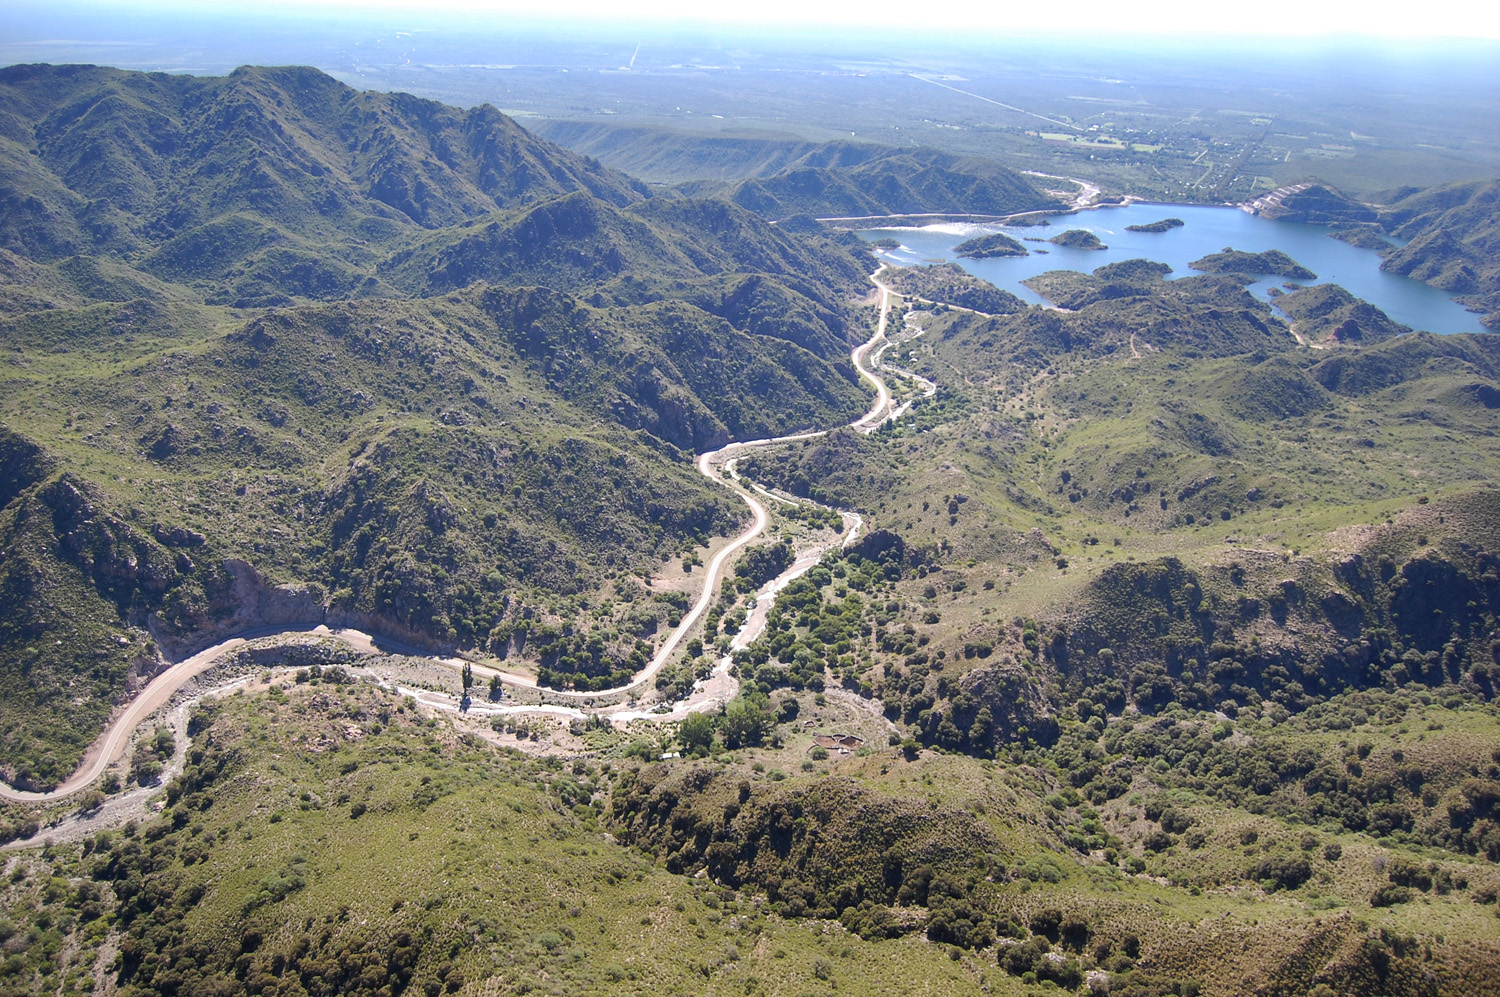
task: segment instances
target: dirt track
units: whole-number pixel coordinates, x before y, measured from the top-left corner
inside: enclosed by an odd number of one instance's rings
[[[330,633],[366,654],[398,653],[427,657],[423,650],[398,641],[353,630],[329,631],[325,626],[288,631],[269,627],[240,634],[166,668],[114,718],[86,753],[77,771],[55,789],[43,792],[19,790],[0,782],[0,798],[21,803],[47,802],[65,798],[93,784],[115,760],[123,756],[136,729],[187,684],[232,651],[259,637],[302,632]],[[590,700],[625,693],[651,683],[710,606],[732,557],[762,534],[770,518],[765,507],[733,470],[733,460],[753,449],[827,434],[828,429],[765,440],[738,442],[700,456],[694,464],[703,475],[740,496],[752,510],[752,524],[714,556],[707,567],[701,594],[646,667],[625,687],[590,693],[548,692],[585,705]],[[877,395],[870,409],[850,426],[867,434],[894,416],[889,388],[869,362],[884,348],[892,291],[877,280],[879,269],[870,278],[880,293],[880,316],[874,335],[851,352],[851,359],[862,377],[873,385]],[[602,711],[618,722],[638,718],[674,720],[688,712],[712,708],[733,697],[739,684],[729,675],[727,654],[692,695],[665,714],[617,708]],[[754,636],[753,625],[764,626],[764,610],[780,589],[813,566],[822,554],[802,557],[758,594],[759,617],[752,616],[733,644],[742,649]],[[481,713],[543,712],[567,716],[584,716],[579,707],[540,705],[493,707],[476,704],[469,708]],[[535,679],[472,664],[476,679],[498,674],[503,682],[535,689]],[[450,697],[426,691],[401,688],[432,707],[457,710],[461,706]],[[839,541],[847,545],[863,522],[856,516]],[[464,666],[462,658],[432,659],[455,670]]]

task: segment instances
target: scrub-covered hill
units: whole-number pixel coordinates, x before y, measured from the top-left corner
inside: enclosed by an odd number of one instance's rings
[[[359,93],[311,69],[244,69],[222,78],[152,75],[88,67],[29,66],[1,72],[3,218],[3,424],[6,475],[0,519],[4,605],[0,768],[13,783],[48,786],[70,771],[111,710],[171,657],[246,625],[319,622],[327,612],[423,643],[486,648],[492,633],[525,617],[569,626],[598,589],[735,528],[745,512],[690,469],[690,452],[740,439],[847,421],[865,404],[847,349],[867,336],[865,259],[856,242],[814,224],[778,228],[724,201],[648,202],[643,185],[530,135],[489,107],[463,111],[400,95]],[[611,672],[642,651],[637,637],[616,633],[599,667]]]

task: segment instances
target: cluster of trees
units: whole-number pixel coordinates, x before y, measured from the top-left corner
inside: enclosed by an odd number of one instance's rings
[[[651,647],[643,641],[635,640],[627,652],[622,650],[613,631],[596,630],[585,633],[567,633],[557,628],[543,626],[533,630],[533,646],[541,663],[538,669],[538,684],[555,688],[571,688],[586,691],[608,689],[627,684],[635,674],[649,664]]]
[[[166,763],[172,758],[176,747],[175,737],[170,727],[161,727],[149,738],[143,738],[136,745],[132,753],[129,774],[129,781],[142,786],[152,785],[158,780]]]
[[[1097,737],[1094,723],[1069,727],[1051,759],[1072,778],[1091,792],[1100,778],[1109,778],[1109,767],[1123,762],[1148,763],[1152,778],[1165,786],[1189,788],[1255,812],[1290,818],[1312,826],[1332,820],[1350,830],[1500,860],[1500,751],[1485,761],[1416,762],[1399,747],[1376,751],[1370,741],[1357,741],[1336,754],[1288,739],[1262,738],[1247,742],[1229,738],[1230,724],[1175,711],[1156,719],[1116,719]],[[1352,692],[1300,715],[1297,722],[1314,729],[1346,729],[1374,717],[1390,721],[1403,717],[1414,700],[1407,692]]]
[[[781,594],[768,614],[765,633],[735,658],[741,676],[766,691],[783,686],[821,690],[825,683],[825,671],[830,664],[851,668],[854,664],[853,650],[866,631],[865,601],[853,591],[855,577],[864,578],[838,564],[832,569],[819,565],[790,584]],[[846,581],[846,595],[836,602],[826,599],[821,590],[841,574]]]
[[[741,593],[753,592],[766,582],[778,575],[793,563],[794,555],[790,542],[784,540],[779,543],[753,547],[740,558],[734,569],[734,589]]]
[[[757,746],[763,743],[778,724],[794,719],[798,711],[798,701],[788,696],[774,707],[766,694],[758,689],[748,689],[724,707],[723,711],[716,715],[702,712],[690,713],[678,726],[678,740],[685,754],[699,757],[711,754],[718,748],[734,749]]]
[[[769,614],[764,634],[734,657],[742,678],[768,693],[777,687],[822,690],[830,677],[868,696],[876,691],[871,675],[877,652],[894,653],[916,647],[919,640],[911,626],[885,630],[902,610],[902,602],[880,598],[883,589],[904,573],[900,557],[878,559],[853,552],[817,566],[783,590]],[[831,599],[823,591],[831,587]]]
[[[773,910],[790,917],[846,918],[871,932],[898,933],[930,924],[929,898],[936,898],[950,932],[980,941],[985,935],[975,918],[992,924],[993,918],[979,910],[974,887],[991,875],[1007,873],[998,863],[999,844],[980,820],[965,810],[934,811],[925,798],[892,798],[872,793],[849,779],[828,778],[809,785],[738,782],[711,768],[697,767],[675,776],[661,769],[625,774],[615,787],[610,812],[617,836],[658,855],[673,872],[706,867],[710,876],[730,887],[764,889]],[[889,916],[877,906],[907,908]]]

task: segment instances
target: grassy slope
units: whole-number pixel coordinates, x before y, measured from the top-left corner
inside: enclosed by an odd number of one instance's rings
[[[1003,662],[1045,658],[1065,684],[1099,673],[1095,655],[1107,646],[1116,656],[1102,670],[1129,685],[1134,667],[1183,667],[1174,652],[1208,665],[1227,641],[1254,675],[1278,654],[1331,684],[1301,679],[1310,695],[1355,678],[1364,654],[1347,649],[1385,626],[1409,652],[1442,654],[1450,641],[1475,675],[1483,686],[1493,638],[1495,522],[1489,470],[1494,461],[1495,412],[1483,401],[1495,379],[1493,342],[1483,337],[1406,337],[1351,351],[1299,351],[1252,307],[1232,313],[1215,297],[1195,298],[1189,278],[1155,291],[1137,282],[1095,283],[1070,277],[1065,289],[1079,310],[1063,317],[1037,311],[990,321],[962,315],[926,316],[913,363],[943,389],[904,426],[861,442],[814,441],[758,468],[772,480],[860,508],[904,540],[904,572],[921,575],[898,584],[900,609],[877,622],[958,656],[961,670],[994,664],[965,650],[983,643]],[[876,686],[911,653],[875,647],[856,656],[857,673]],[[1171,681],[1180,694],[1198,682],[1216,707],[1230,684],[1173,672]],[[1458,602],[1403,605],[1431,579]],[[1062,642],[1056,648],[1022,647],[1028,628]],[[1160,612],[1182,616],[1179,624],[1151,623]],[[1437,675],[1422,663],[1401,673]]]
[[[920,930],[948,900],[897,891],[913,884],[957,881],[983,918],[1020,937],[1051,932],[1051,944],[1081,971],[1108,965],[1118,991],[1148,993],[1191,982],[1213,995],[1330,982],[1336,992],[1490,992],[1481,967],[1494,962],[1492,865],[1248,811],[1177,783],[1177,769],[1137,774],[1129,794],[1097,808],[1068,795],[1068,770],[1040,756],[1004,763],[935,754],[908,761],[887,748],[812,764],[788,779],[805,746],[789,728],[787,749],[752,749],[732,763],[523,759],[367,686],[315,684],[233,698],[199,715],[191,762],[162,818],[77,845],[21,856],[6,884],[8,926],[42,925],[2,966],[9,986],[87,991],[98,952],[104,974],[140,994],[219,986],[314,993],[340,979],[340,992],[420,992],[430,984],[464,994],[506,987],[552,993],[835,993],[863,987],[894,993],[1032,992],[998,964],[1013,940],[976,951],[923,941]],[[1399,747],[1436,780],[1453,777],[1500,734],[1492,708],[1452,710],[1408,700],[1356,734],[1321,721],[1243,726],[1236,738],[1353,759],[1352,742],[1371,744],[1367,768]],[[893,907],[895,937],[867,941],[832,917],[858,885]],[[1434,860],[1451,882],[1384,909],[1368,904],[1392,867]],[[1295,888],[1261,886],[1244,874],[1266,858],[1308,857],[1311,876]],[[1079,853],[1069,843],[1081,829],[1109,846]],[[1170,847],[1146,846],[1147,834],[1171,821]],[[1060,940],[1044,919],[1048,910],[1076,926]],[[710,878],[695,877],[707,840]]]
[[[345,973],[339,992],[372,993],[392,981],[394,992],[419,993],[430,983],[448,991],[481,992],[481,983],[548,993],[825,993],[872,986],[893,993],[920,993],[937,980],[951,993],[974,993],[998,971],[912,939],[879,945],[767,914],[755,897],[665,872],[638,852],[613,842],[591,796],[610,787],[599,764],[532,761],[454,736],[447,723],[426,721],[367,687],[340,692],[324,686],[273,698],[231,699],[197,741],[203,754],[170,818],[90,846],[90,856],[62,848],[48,860],[26,857],[7,886],[10,920],[51,914],[37,945],[6,963],[8,984],[85,987],[100,942],[124,952],[122,982],[132,993],[162,993],[172,982],[203,993],[200,972],[234,990],[271,977],[292,993],[321,991],[324,960],[367,942],[377,954],[361,985],[361,962],[345,954],[332,974]],[[63,948],[73,972],[56,975],[54,957]],[[103,897],[84,913],[83,891]]]
[[[556,598],[578,596],[619,572],[643,567],[734,525],[739,513],[691,472],[677,446],[697,448],[729,436],[752,437],[843,419],[862,404],[851,374],[782,339],[745,334],[691,306],[665,303],[594,310],[549,291],[475,293],[467,299],[328,305],[276,312],[245,322],[229,312],[131,303],[43,313],[10,320],[27,362],[11,363],[6,421],[22,439],[48,441],[21,466],[50,456],[52,472],[27,479],[34,494],[65,468],[138,552],[105,556],[94,539],[86,556],[58,538],[75,527],[30,516],[37,544],[13,550],[6,563],[19,580],[23,563],[50,574],[57,606],[89,602],[88,576],[116,601],[116,627],[147,622],[176,642],[201,642],[236,611],[218,564],[241,558],[278,581],[318,583],[338,606],[438,640],[483,646],[493,626],[530,604],[567,619],[572,612]],[[119,687],[108,683],[84,697],[89,709],[71,714],[67,752],[79,751]],[[11,765],[26,757],[26,736],[60,701],[49,693],[15,714],[7,737]],[[101,637],[50,633],[45,612],[7,646],[66,645],[90,653]],[[143,588],[108,565],[130,555],[162,562],[163,581]],[[156,530],[186,529],[202,536],[182,557],[151,537]],[[72,566],[49,566],[48,545],[58,545]],[[139,315],[154,318],[138,338],[126,324]],[[682,356],[720,356],[715,365],[679,364]],[[70,764],[61,755],[44,769],[53,778]]]
[[[1272,314],[1229,279],[1199,276],[1170,284],[1118,270],[1039,280],[1071,312],[926,316],[908,361],[944,388],[895,430],[811,442],[754,473],[865,510],[875,530],[851,555],[787,590],[768,637],[739,665],[752,698],[792,685],[801,715],[863,730],[868,751],[816,760],[803,727],[786,724],[741,756],[646,767],[620,757],[630,735],[594,735],[612,760],[523,762],[366,687],[312,686],[229,701],[204,726],[168,815],[128,834],[16,860],[8,882],[4,985],[19,992],[79,988],[108,971],[139,992],[258,988],[468,991],[669,992],[1027,991],[1034,986],[1000,934],[1053,936],[1062,961],[1027,958],[1033,975],[1109,968],[1120,993],[1492,992],[1497,782],[1493,659],[1496,607],[1495,350],[1487,339],[1417,336],[1327,353],[1299,352]],[[822,351],[856,323],[802,290],[807,320],[758,343],[724,254],[758,227],[730,209],[688,203],[619,212],[578,196],[525,215],[696,230],[680,272],[586,275],[587,299],[518,288],[241,313],[116,267],[18,262],[11,309],[3,465],[6,588],[47,629],[4,636],[55,682],[6,692],[71,697],[70,724],[8,722],[6,750],[58,775],[148,643],[117,624],[158,612],[192,632],[230,612],[228,557],[246,556],[283,578],[322,581],[337,606],[443,637],[481,636],[523,599],[559,625],[590,609],[612,631],[635,609],[592,598],[607,578],[623,600],[636,572],[727,520],[667,440],[763,430],[753,392],[774,388],[795,418],[830,419],[848,390]],[[744,398],[711,371],[670,371],[676,356],[751,346]],[[88,688],[65,683],[83,648],[95,655]],[[464,246],[472,228],[437,234],[432,247]],[[774,263],[781,237],[744,248]],[[631,377],[633,410],[607,399]],[[576,515],[597,500],[615,520]],[[722,883],[687,878],[707,862]],[[41,294],[69,307],[32,313]]]

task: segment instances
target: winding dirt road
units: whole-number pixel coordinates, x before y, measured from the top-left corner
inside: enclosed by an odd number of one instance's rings
[[[1071,207],[1075,210],[1081,210],[1093,206],[1094,199],[1101,193],[1101,187],[1076,178],[1047,174],[1034,171],[1022,171],[1023,175],[1062,180],[1076,184],[1081,189],[1074,195]]]
[[[0,798],[16,802],[40,802],[66,797],[88,786],[101,776],[109,765],[123,755],[136,728],[151,714],[169,702],[173,694],[189,681],[209,668],[224,655],[254,638],[278,633],[281,628],[268,628],[262,633],[252,633],[231,639],[174,664],[153,678],[144,689],[114,720],[86,752],[79,768],[65,781],[53,790],[45,792],[24,791],[0,782]]]
[[[244,632],[166,668],[116,717],[88,750],[78,769],[57,788],[43,792],[18,790],[0,781],[0,798],[21,803],[49,802],[65,798],[91,785],[127,750],[131,737],[144,720],[171,700],[174,694],[229,653],[254,638],[308,632],[336,636],[363,653],[391,652],[430,657],[422,649],[394,640],[357,631],[310,627],[300,628],[270,627]],[[786,501],[739,477],[733,464],[749,450],[827,435],[826,429],[761,440],[738,442],[701,455],[694,464],[704,476],[742,497],[753,513],[750,526],[715,555],[706,568],[701,594],[649,663],[627,686],[594,692],[548,691],[553,695],[580,702],[629,692],[653,681],[713,602],[731,558],[760,536],[769,522],[768,510],[751,488],[774,501]],[[745,648],[764,626],[765,612],[781,588],[816,564],[825,550],[806,553],[758,593],[755,609],[731,644],[731,654],[721,657],[709,679],[698,684],[693,695],[664,712],[632,710],[627,706],[594,709],[617,723],[639,718],[673,720],[693,711],[713,708],[737,694],[737,683],[727,674],[734,650]],[[894,416],[891,392],[870,361],[887,345],[886,332],[893,291],[878,281],[879,269],[870,278],[880,292],[880,316],[874,335],[851,352],[852,363],[877,394],[869,410],[849,426],[868,434]],[[580,707],[543,704],[508,706],[473,704],[466,709],[479,714],[541,713],[577,718],[587,715]],[[460,710],[460,704],[442,694],[396,686],[397,690],[437,709]],[[498,675],[502,682],[535,689],[534,678],[471,663],[476,678]],[[862,525],[860,517],[846,513],[847,528],[837,541],[846,547]],[[456,670],[464,665],[462,658],[431,658]]]

